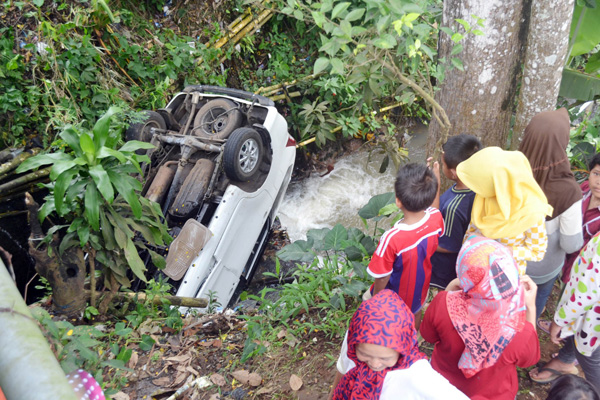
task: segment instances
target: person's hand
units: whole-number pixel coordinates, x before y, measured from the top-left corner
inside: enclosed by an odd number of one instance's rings
[[[459,278],[456,278],[450,282],[447,286],[445,290],[448,291],[454,291],[461,290]]]
[[[532,309],[535,307],[535,303],[537,291],[537,285],[533,281],[528,275],[524,275],[519,278],[524,291],[525,302],[527,309]]]
[[[440,170],[439,162],[436,161],[431,164],[434,158],[430,157],[428,158],[427,159],[427,167],[431,169],[438,182],[438,186],[441,183]]]
[[[563,339],[560,338],[561,327],[558,325],[553,321],[552,322],[549,331],[551,341],[556,344],[559,344]]]

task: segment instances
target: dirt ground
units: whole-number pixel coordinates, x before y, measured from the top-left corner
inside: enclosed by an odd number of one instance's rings
[[[175,398],[188,400],[205,399],[209,400],[226,399],[284,399],[317,400],[326,399],[335,373],[335,363],[342,338],[328,338],[319,333],[312,333],[291,342],[286,339],[285,330],[280,331],[278,342],[264,343],[268,349],[264,354],[257,356],[242,364],[240,360],[246,338],[245,323],[235,315],[219,314],[194,318],[189,318],[183,331],[176,335],[165,328],[155,337],[157,344],[152,350],[143,354],[135,354],[128,366],[135,371],[127,374],[128,383],[123,391],[112,397],[117,400],[134,399],[173,399],[172,394],[180,388],[180,394]],[[542,385],[532,382],[528,377],[528,369],[518,369],[519,381],[518,400],[530,400],[545,399],[550,385]],[[551,343],[547,334],[539,331],[541,348],[541,363],[547,361],[559,347]],[[545,315],[554,310],[559,290],[555,288]],[[195,380],[201,382],[202,388],[192,387],[186,390],[181,390]],[[421,349],[431,355],[432,345],[423,342]]]

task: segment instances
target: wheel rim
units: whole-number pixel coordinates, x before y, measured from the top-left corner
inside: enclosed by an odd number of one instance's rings
[[[205,132],[212,135],[217,134],[224,130],[226,128],[229,119],[228,115],[228,111],[222,108],[218,108],[210,111],[206,116],[202,124]]]
[[[151,128],[160,128],[160,124],[158,122],[154,121],[148,121],[144,126],[142,130],[142,137],[140,140],[149,142],[152,138],[152,135]]]
[[[243,173],[247,174],[253,171],[256,166],[258,162],[259,152],[259,147],[257,141],[254,139],[247,139],[242,145],[240,149],[239,156],[239,162],[240,168]]]

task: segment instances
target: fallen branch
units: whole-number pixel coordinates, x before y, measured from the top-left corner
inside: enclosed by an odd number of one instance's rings
[[[152,304],[161,305],[163,300],[169,301],[172,305],[184,307],[197,308],[206,308],[208,305],[208,299],[202,298],[195,298],[165,295],[167,296],[154,296],[152,299]],[[149,299],[145,293],[125,292],[117,292],[113,297],[119,300],[132,300],[136,298],[143,303]],[[90,297],[92,291],[86,290],[86,296]]]
[[[0,179],[4,178],[1,176],[15,169],[25,160],[40,152],[40,148],[35,148],[28,152],[23,152],[15,157],[11,160],[5,163],[0,165]]]
[[[46,167],[48,168],[41,169],[22,176],[18,178],[12,180],[0,186],[0,193],[6,193],[18,187],[39,179],[47,177],[50,173],[52,167]]]

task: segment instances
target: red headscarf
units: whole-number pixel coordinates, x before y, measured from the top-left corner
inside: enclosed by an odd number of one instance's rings
[[[525,322],[525,312],[524,293],[520,285],[518,268],[510,249],[491,239],[479,236],[471,236],[463,245],[457,259],[457,273],[462,290],[448,293],[446,300],[448,312],[453,325],[465,344],[465,349],[459,360],[458,367],[468,379],[481,370],[495,364],[505,348],[517,333],[522,330]]]
[[[386,374],[390,371],[409,368],[416,361],[428,358],[418,350],[417,336],[414,326],[414,316],[408,307],[394,291],[386,289],[361,304],[353,316],[348,331],[348,348],[347,355],[357,365],[342,377],[334,392],[333,400],[347,399],[358,400],[375,400],[379,399]],[[366,363],[359,361],[356,355],[356,346],[359,342],[383,346],[397,351],[400,355],[397,363],[393,367],[378,371],[373,371]]]

